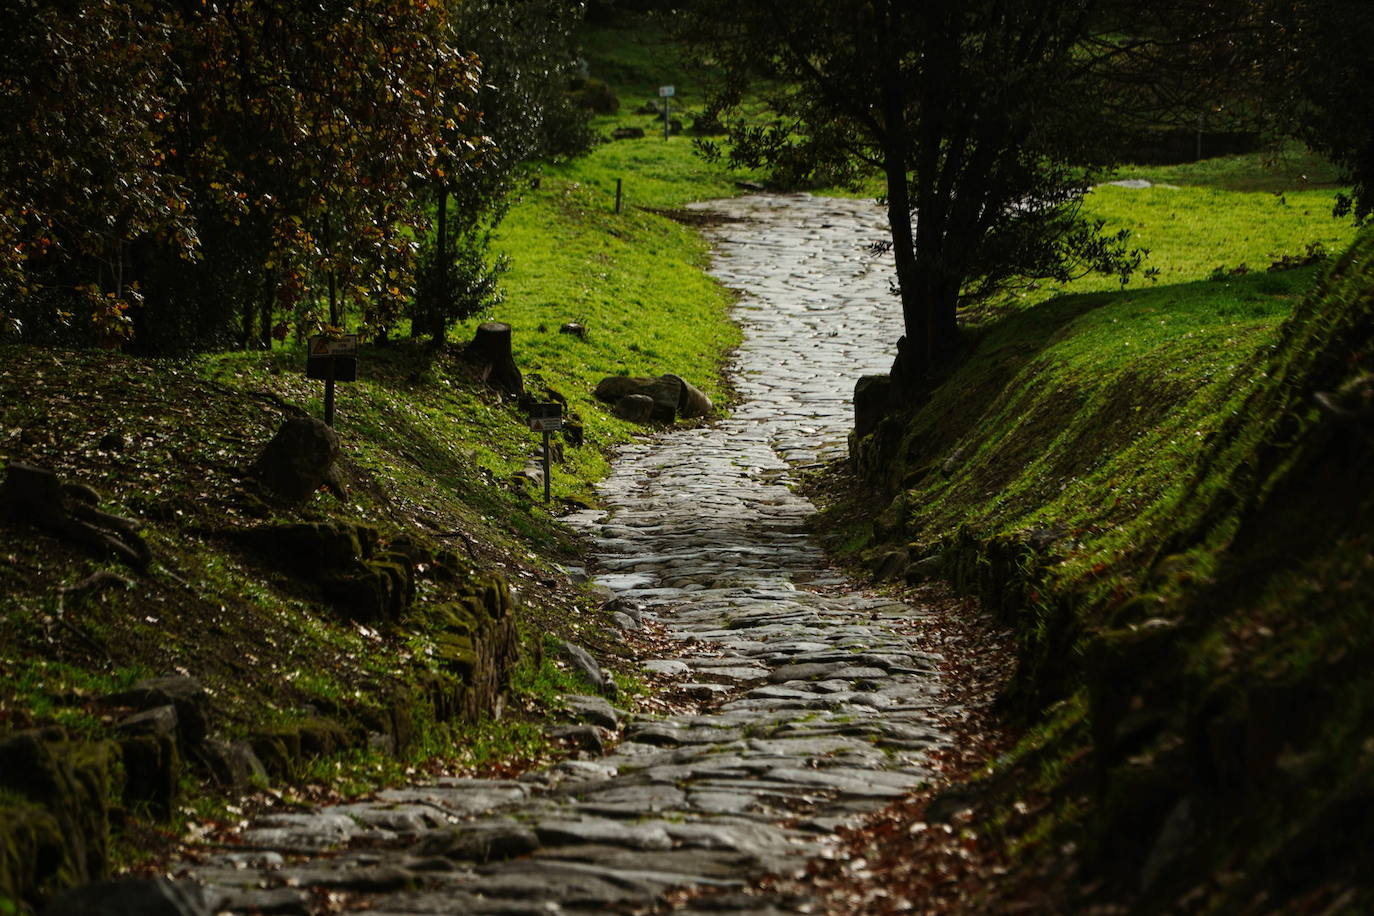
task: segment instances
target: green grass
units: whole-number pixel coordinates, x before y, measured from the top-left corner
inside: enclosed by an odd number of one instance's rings
[[[1340,169],[1295,141],[1289,142],[1274,150],[1251,154],[1216,157],[1175,165],[1123,165],[1112,177],[1121,179],[1140,178],[1157,183],[1213,188],[1221,190],[1255,192],[1289,192],[1322,189],[1335,189],[1342,185]]]
[[[670,220],[632,208],[616,214],[585,187],[551,180],[514,210],[500,229],[498,247],[511,258],[507,300],[499,314],[515,328],[517,357],[522,366],[582,405],[589,430],[616,430],[622,438],[626,428],[609,419],[604,407],[591,405],[590,392],[602,377],[620,374],[640,375],[679,374],[707,392],[718,403],[725,399],[719,368],[723,355],[739,342],[738,330],[727,320],[731,297],[705,275],[707,248],[698,235]],[[585,339],[557,332],[564,322],[578,322],[588,330]]]
[[[1005,813],[992,824],[1014,855],[1050,855],[1071,839],[1100,877],[1135,891],[1165,813],[1186,796],[1209,844],[1181,859],[1154,892],[1161,912],[1215,867],[1238,868],[1256,877],[1233,889],[1214,888],[1208,906],[1231,912],[1263,886],[1276,864],[1304,855],[1310,874],[1329,874],[1339,896],[1342,853],[1321,845],[1354,783],[1351,766],[1371,718],[1363,667],[1374,645],[1370,608],[1366,486],[1348,434],[1319,417],[1312,392],[1333,390],[1369,365],[1367,236],[1344,258],[1335,280],[1322,280],[1328,264],[1295,265],[1321,249],[1339,253],[1356,237],[1352,226],[1329,218],[1333,192],[1275,176],[1260,156],[1169,168],[1122,171],[1179,187],[1097,188],[1085,207],[1150,248],[1157,281],[1137,278],[1125,291],[1095,277],[972,316],[970,356],[903,426],[890,426],[868,469],[897,495],[875,532],[843,528],[846,548],[876,561],[899,545],[916,558],[939,553],[949,574],[1016,629],[1022,662],[1007,704],[1033,722],[1026,741],[994,767],[993,791],[1007,807],[1028,793],[1048,799],[1039,814],[1019,820]],[[1236,752],[1217,735],[1252,736],[1267,715],[1289,715],[1281,726],[1309,769],[1304,781],[1266,783],[1282,790],[1246,794],[1254,778],[1203,790]],[[1268,712],[1272,694],[1341,697],[1291,713]]]
[[[580,185],[596,205],[614,207],[616,179],[621,179],[625,207],[676,208],[689,202],[733,196],[738,191],[734,183],[740,179],[759,180],[758,174],[732,172],[719,163],[708,162],[696,155],[694,139],[688,132],[663,139],[661,117],[639,110],[647,103],[661,104],[658,87],[672,84],[671,118],[680,119],[688,130],[705,105],[705,80],[684,64],[662,31],[649,19],[637,26],[625,28],[589,28],[582,34],[582,46],[592,76],[609,82],[618,94],[621,108],[615,113],[593,119],[594,132],[607,141],[594,148],[589,155],[548,168],[545,175]],[[618,127],[637,127],[646,131],[644,139],[609,140],[611,132]]]
[[[739,193],[735,183],[740,179],[758,180],[759,176],[745,172],[732,172],[720,164],[707,161],[698,156],[691,136],[674,135],[666,141],[652,130],[652,121],[646,116],[597,118],[595,125],[606,134],[615,127],[624,125],[645,127],[650,133],[644,138],[610,141],[599,146],[587,155],[572,162],[550,167],[546,174],[586,189],[588,205],[610,210],[614,208],[616,180],[621,178],[623,208],[677,209],[688,202],[729,197]]]

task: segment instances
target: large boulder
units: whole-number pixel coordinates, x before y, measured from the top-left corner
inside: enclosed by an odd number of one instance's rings
[[[648,415],[651,420],[670,423],[679,418],[691,418],[708,416],[713,408],[712,402],[704,393],[677,375],[666,374],[657,378],[620,376],[605,377],[597,386],[593,394],[601,401],[617,406],[628,396],[648,397],[654,403]],[[641,405],[627,405],[617,411],[628,418],[642,414]]]
[[[52,728],[17,732],[0,741],[0,841],[0,899],[9,898],[32,905],[56,890],[93,880],[104,874],[109,864],[110,815],[120,783],[120,748],[112,741],[87,742],[71,739],[62,728]]]
[[[891,388],[889,375],[863,375],[856,384],[853,397],[854,413],[854,433],[856,440],[860,440],[874,431],[886,414]]]
[[[341,498],[345,495],[334,465],[341,452],[339,438],[333,429],[319,419],[299,415],[285,421],[250,469],[269,492],[289,503],[301,502],[326,485]]]

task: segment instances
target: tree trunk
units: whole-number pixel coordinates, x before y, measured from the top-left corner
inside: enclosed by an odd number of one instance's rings
[[[251,349],[254,341],[253,328],[254,319],[257,306],[249,296],[242,301],[242,321],[240,347],[244,350]]]
[[[259,332],[260,350],[270,350],[272,346],[273,334],[273,307],[275,299],[275,281],[274,272],[270,267],[264,270],[264,286],[260,303],[260,325]]]
[[[927,300],[922,294],[913,239],[909,198],[904,161],[895,163],[889,155],[887,159],[888,214],[897,279],[897,286],[902,305],[904,334],[897,342],[897,354],[890,372],[894,394],[899,396],[912,390],[924,374],[926,363],[924,348],[920,346],[927,323]]]
[[[511,325],[502,322],[491,321],[480,324],[464,353],[467,359],[479,368],[482,380],[492,387],[511,395],[523,393],[523,380],[512,354]]]
[[[897,354],[890,373],[892,394],[895,402],[914,389],[924,374],[925,366],[920,347],[916,345],[926,325],[926,300],[920,290],[912,223],[912,203],[908,178],[911,134],[907,120],[906,108],[908,88],[900,71],[901,52],[892,46],[891,37],[899,32],[892,17],[902,15],[898,4],[888,4],[885,9],[888,27],[883,29],[876,52],[881,58],[881,122],[880,138],[887,195],[887,208],[897,280],[897,289],[902,302],[904,334],[897,342]]]
[[[436,265],[439,275],[438,288],[441,292],[439,299],[430,303],[432,312],[429,316],[429,332],[435,346],[441,345],[445,340],[447,328],[447,296],[449,288],[448,277],[451,258],[449,253],[447,208],[449,195],[446,189],[440,191],[437,213]]]
[[[341,318],[338,303],[337,274],[332,262],[335,254],[329,212],[324,213],[324,228],[325,248],[327,255],[331,260],[331,265],[327,275],[329,322],[331,328],[341,328]]]

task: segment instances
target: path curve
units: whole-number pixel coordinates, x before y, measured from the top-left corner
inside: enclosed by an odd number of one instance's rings
[[[815,508],[789,489],[793,468],[842,455],[850,422],[849,395],[859,375],[885,369],[901,320],[888,288],[889,265],[865,250],[885,235],[880,211],[870,203],[799,196],[749,197],[704,205],[724,220],[707,230],[716,250],[712,273],[742,294],[737,315],[746,337],[730,365],[743,400],[730,418],[705,428],[678,430],[622,450],[601,490],[607,508],[568,518],[592,539],[598,580],[637,612],[658,619],[687,644],[679,657],[646,660],[646,667],[676,677],[711,708],[700,714],[629,722],[615,753],[593,760],[570,760],[516,781],[449,779],[383,792],[375,802],[338,806],[313,814],[263,816],[243,836],[258,851],[223,854],[194,869],[225,909],[308,907],[331,889],[365,893],[367,911],[379,914],[645,913],[663,907],[674,887],[709,888],[714,898],[674,912],[757,914],[797,912],[807,901],[748,897],[748,882],[769,871],[794,869],[821,851],[838,823],[896,799],[931,775],[928,753],[949,741],[938,727],[936,659],[912,648],[900,635],[926,612],[856,589],[831,568],[802,527]],[[604,722],[615,711],[587,699],[582,714]],[[343,843],[344,852],[292,859]]]

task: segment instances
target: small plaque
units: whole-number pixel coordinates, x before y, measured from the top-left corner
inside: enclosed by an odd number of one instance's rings
[[[538,403],[531,406],[529,423],[531,431],[553,431],[561,429],[563,424],[562,415],[562,405],[555,402]]]
[[[309,357],[336,357],[347,356],[356,357],[358,349],[358,334],[346,334],[337,336],[317,335],[311,337],[309,343]]]
[[[673,85],[659,86],[659,96],[664,98],[673,97],[675,94],[675,88]]]
[[[337,382],[354,382],[357,377],[357,364],[358,334],[349,334],[335,337],[324,335],[314,335],[309,339],[306,375],[308,379],[328,381],[332,379]]]

